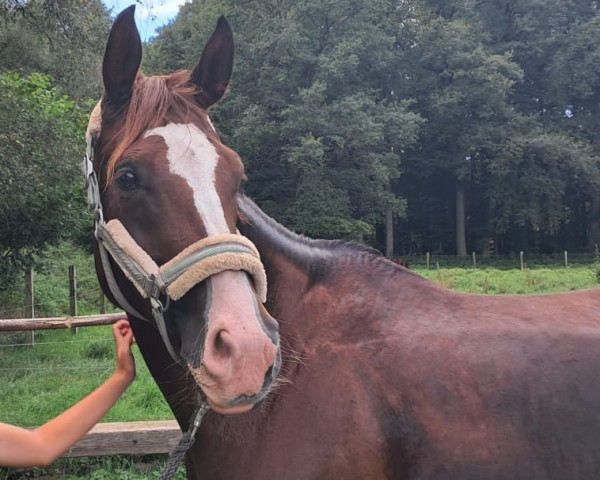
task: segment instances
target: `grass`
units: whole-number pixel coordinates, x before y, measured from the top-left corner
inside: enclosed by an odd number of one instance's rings
[[[93,390],[112,374],[116,364],[111,326],[80,328],[77,335],[72,335],[68,330],[36,332],[36,347],[22,346],[13,346],[4,339],[4,344],[0,346],[0,402],[3,406],[2,421],[24,426],[37,426],[52,418]],[[137,369],[137,377],[135,381],[103,421],[127,421],[173,419],[172,414],[146,367],[138,351],[134,347]]]
[[[113,338],[110,326],[81,328],[76,336],[67,331],[37,331],[35,347],[19,346],[27,337],[24,333],[0,333],[0,403],[2,410],[0,421],[23,426],[40,425],[59,414],[85,396],[112,374],[115,366]],[[595,266],[523,270],[456,268],[431,270],[415,269],[418,273],[446,287],[468,293],[483,294],[516,294],[547,293],[582,289],[598,286],[599,265]],[[100,306],[100,295],[90,254],[70,245],[62,245],[49,252],[42,269],[37,273],[35,286],[36,316],[60,316],[69,314],[68,265],[77,265],[79,294],[79,315],[98,313]],[[92,457],[80,459],[62,459],[49,468],[21,470],[0,468],[0,480],[37,479],[98,480],[110,479],[135,480],[158,478],[167,456],[161,455],[139,457]],[[103,420],[107,422],[173,419],[172,414],[136,349],[137,379]],[[0,318],[24,316],[22,285],[0,294]],[[176,478],[182,480],[185,476],[182,467]]]
[[[167,455],[154,455],[148,456],[126,457],[122,456],[102,457],[94,457],[58,460],[51,466],[46,468],[24,469],[0,469],[0,480],[23,480],[27,479],[50,480],[139,480],[158,479],[167,459]],[[178,470],[173,480],[185,480],[185,469],[182,465]]]
[[[554,293],[598,287],[598,266],[579,266],[581,267],[557,268],[546,268],[531,270],[504,270],[492,268],[480,269],[465,269],[457,268],[433,270],[420,269],[416,271],[423,276],[445,287],[466,293],[481,294],[541,294]]]

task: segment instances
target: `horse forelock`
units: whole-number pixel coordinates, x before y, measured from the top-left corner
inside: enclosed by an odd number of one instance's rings
[[[192,112],[201,109],[194,99],[199,90],[193,83],[189,82],[190,72],[183,70],[167,76],[146,76],[139,74],[134,85],[131,97],[125,109],[121,111],[112,112],[111,118],[107,119],[103,118],[103,121],[119,121],[121,126],[112,138],[104,139],[110,154],[107,166],[108,182],[112,177],[117,163],[127,149],[143,135],[145,131],[151,128],[164,125],[168,119],[186,123],[191,122]]]

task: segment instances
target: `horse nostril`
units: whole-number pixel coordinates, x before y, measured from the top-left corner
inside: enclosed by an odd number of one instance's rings
[[[232,352],[231,346],[229,342],[225,338],[227,334],[226,330],[220,330],[215,336],[214,341],[214,345],[216,354],[222,358],[227,358],[231,356]]]
[[[273,375],[273,366],[272,366],[270,367],[269,367],[265,375],[265,378],[271,379]]]

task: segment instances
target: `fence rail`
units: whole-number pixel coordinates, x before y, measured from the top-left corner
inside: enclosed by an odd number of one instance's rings
[[[68,317],[25,318],[15,319],[0,319],[0,331],[26,331],[56,329],[70,329],[78,327],[110,325],[114,323],[119,319],[124,317],[125,313],[108,314]]]
[[[63,456],[67,457],[105,456],[110,455],[141,455],[170,453],[179,441],[182,433],[176,421],[150,421],[101,423],[92,428],[83,438]]]

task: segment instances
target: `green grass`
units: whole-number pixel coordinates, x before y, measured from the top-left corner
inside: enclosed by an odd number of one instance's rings
[[[3,407],[2,421],[24,426],[37,426],[60,413],[97,387],[113,373],[116,364],[114,343],[111,326],[79,328],[77,335],[72,335],[68,330],[36,332],[36,346],[9,346],[6,336],[0,350],[0,403]],[[172,414],[145,365],[136,347],[134,347],[137,369],[137,377],[135,381],[103,421],[127,421],[173,419]]]
[[[0,345],[0,403],[2,410],[0,421],[22,426],[36,426],[44,423],[62,412],[92,391],[111,375],[115,367],[115,350],[111,327],[104,326],[81,328],[76,336],[67,331],[50,331],[36,332],[36,347]],[[167,456],[159,455],[140,460],[133,457],[104,457],[61,460],[50,468],[18,471],[10,469],[0,469],[0,480],[33,478],[56,479],[115,479],[134,480],[157,477]],[[173,419],[171,411],[147,369],[138,351],[134,346],[137,369],[137,378],[117,403],[104,418],[103,422]],[[183,472],[177,478],[186,478]]]
[[[585,267],[551,268],[516,270],[502,270],[493,268],[481,269],[463,269],[459,268],[432,270],[421,269],[415,270],[421,275],[445,287],[466,293],[483,294],[545,294],[585,289],[599,286],[597,275],[599,267],[589,266]]]
[[[23,480],[28,479],[61,480],[138,480],[159,479],[167,459],[167,455],[153,455],[145,456],[126,457],[122,456],[63,459],[59,460],[49,467],[30,469],[0,469],[0,480]],[[181,466],[173,480],[185,480],[185,467]]]
[[[36,317],[48,317],[70,315],[69,266],[75,266],[77,277],[77,315],[97,314],[100,310],[102,297],[95,272],[93,258],[91,254],[80,247],[66,243],[48,249],[39,266],[34,273],[34,304]],[[17,318],[28,317],[32,307],[26,304],[25,292],[26,288],[24,275],[16,284],[7,289],[0,290],[0,318]]]

